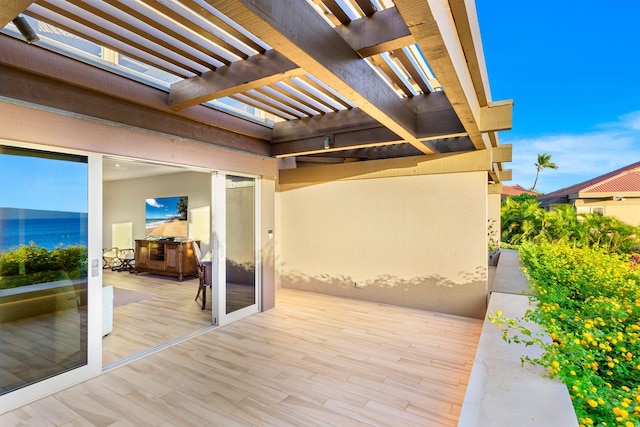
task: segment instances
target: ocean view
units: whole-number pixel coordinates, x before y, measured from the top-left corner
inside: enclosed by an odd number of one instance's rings
[[[29,245],[32,241],[38,246],[51,250],[57,247],[65,247],[71,245],[80,245],[87,246],[87,213],[80,213],[26,210],[5,208],[0,208],[0,252],[23,245]]]

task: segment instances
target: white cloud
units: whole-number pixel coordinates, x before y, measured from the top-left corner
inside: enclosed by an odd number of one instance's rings
[[[640,160],[640,111],[621,116],[618,122],[601,125],[596,131],[583,134],[570,134],[548,135],[524,139],[507,140],[503,137],[503,142],[513,144],[513,161],[505,167],[513,169],[513,180],[505,184],[512,185],[519,184],[526,188],[531,187],[535,179],[536,169],[534,165],[539,153],[551,154],[551,159],[559,168],[558,170],[546,169],[541,172],[536,189],[543,192],[549,192],[590,179]]]
[[[159,208],[163,207],[163,205],[159,203],[158,203],[156,199],[150,198],[151,199],[146,199],[146,204],[153,207]]]

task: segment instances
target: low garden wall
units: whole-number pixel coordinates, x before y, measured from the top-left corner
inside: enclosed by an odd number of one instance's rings
[[[567,427],[578,426],[578,421],[566,386],[558,380],[546,377],[544,367],[521,363],[521,356],[527,355],[533,358],[539,355],[533,347],[526,347],[522,344],[508,343],[502,340],[502,331],[485,316],[485,320],[458,424],[459,427],[481,427],[560,426]],[[512,318],[522,317],[530,307],[529,298],[523,293],[528,291],[528,283],[521,270],[517,251],[502,249],[489,300],[487,315],[501,310],[505,316]],[[539,332],[537,325],[528,325],[533,332]]]

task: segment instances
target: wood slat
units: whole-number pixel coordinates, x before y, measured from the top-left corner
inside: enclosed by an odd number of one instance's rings
[[[377,11],[376,7],[372,4],[370,0],[355,0],[358,6],[366,16],[371,16]]]
[[[233,54],[241,59],[246,59],[249,55],[241,50],[236,46],[229,43],[217,35],[212,33],[191,20],[178,13],[161,2],[153,0],[140,0],[145,4],[188,28],[195,33],[217,45],[222,49]],[[229,65],[229,63],[233,61],[229,58],[225,63],[225,65]]]
[[[159,425],[290,426],[368,425],[387,426],[456,426],[482,325],[479,320],[278,288],[275,308],[216,329],[126,365],[83,383],[0,416],[0,425]],[[131,280],[145,282],[158,293],[162,282],[171,280],[116,273],[108,279],[122,286]],[[127,322],[146,326],[148,336],[161,329],[131,313]],[[129,305],[141,310],[138,314],[161,309],[139,303]],[[175,281],[173,287],[191,288],[191,283]],[[163,323],[171,325],[178,321],[174,318]]]
[[[118,30],[115,25],[109,24],[110,29],[105,26],[101,26],[94,20],[83,17],[57,5],[40,0],[37,4],[58,15],[68,19],[87,28],[91,29],[104,36],[104,40],[90,40],[96,43],[110,48],[116,51],[133,57],[146,63],[150,63],[148,59],[143,59],[134,53],[131,56],[131,51],[126,51],[114,45],[109,39],[119,42],[124,46],[130,46],[130,50],[137,50],[174,66],[188,71],[194,74],[198,74],[202,71],[183,62],[172,56],[164,54],[158,49],[154,49],[149,43],[145,43],[142,39],[135,40]],[[45,20],[60,28],[66,29],[61,23]],[[86,35],[72,29],[71,32],[81,37],[88,38]],[[151,65],[158,66],[157,62]]]

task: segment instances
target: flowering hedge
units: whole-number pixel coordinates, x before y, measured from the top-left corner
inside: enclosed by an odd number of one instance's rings
[[[502,336],[505,340],[541,346],[544,350],[541,358],[526,361],[547,367],[551,377],[557,377],[568,387],[580,425],[640,427],[640,269],[627,257],[608,254],[599,249],[577,248],[561,244],[524,244],[520,250],[521,258],[526,267],[525,272],[530,280],[537,306],[525,316],[540,325],[552,340],[534,336],[524,326],[523,319],[506,319],[500,313],[490,316],[491,322],[509,325]]]

